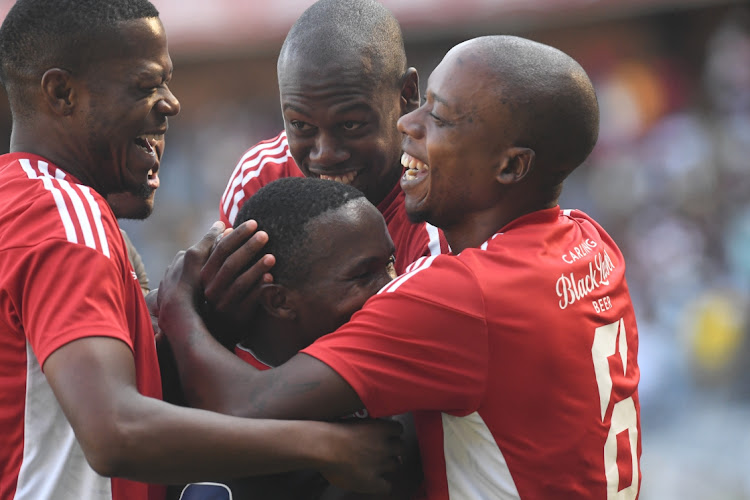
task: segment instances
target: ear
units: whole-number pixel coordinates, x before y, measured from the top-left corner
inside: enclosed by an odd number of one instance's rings
[[[401,90],[401,115],[406,114],[418,108],[420,103],[419,83],[419,79],[417,71],[414,67],[409,67],[404,75]]]
[[[290,290],[283,285],[273,283],[261,285],[260,294],[260,303],[266,313],[272,317],[290,321],[294,320],[297,314],[293,295]]]
[[[72,84],[72,75],[66,70],[58,68],[53,68],[46,71],[43,75],[41,81],[41,86],[43,94],[43,98],[54,112],[63,116],[68,116],[73,112],[77,95]]]
[[[503,151],[503,157],[496,173],[496,179],[502,184],[511,184],[519,182],[531,171],[534,165],[535,153],[532,149],[520,147],[512,147]]]

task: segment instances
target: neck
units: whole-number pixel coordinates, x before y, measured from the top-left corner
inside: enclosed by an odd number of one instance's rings
[[[281,365],[293,357],[302,347],[297,348],[295,343],[290,341],[293,334],[286,326],[285,322],[278,321],[261,313],[253,325],[252,332],[240,343],[245,347],[249,348],[260,360],[274,367]]]
[[[86,151],[76,151],[74,144],[64,135],[58,133],[56,129],[42,126],[38,126],[30,129],[14,122],[13,130],[11,134],[9,151],[34,154],[42,157],[76,178],[80,182],[94,189],[103,195],[108,194],[101,191],[102,187],[92,172],[84,166],[91,164]]]
[[[384,182],[378,184],[376,188],[370,193],[366,194],[368,201],[377,207],[383,201],[399,182],[403,171],[403,168],[399,163],[398,168],[394,168],[383,181]]]
[[[540,210],[554,207],[557,203],[557,199],[542,202],[527,197],[525,203],[522,197],[521,200],[507,199],[488,210],[471,214],[462,218],[454,224],[445,225],[441,227],[453,253],[457,254],[468,248],[477,248],[508,224],[525,215]]]

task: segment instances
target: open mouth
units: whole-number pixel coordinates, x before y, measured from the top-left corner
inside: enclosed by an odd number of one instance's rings
[[[350,185],[359,173],[355,171],[351,171],[349,172],[338,175],[330,175],[318,174],[319,178],[325,180],[330,180],[344,184]]]
[[[157,150],[157,144],[163,140],[163,134],[144,134],[137,137],[133,141],[137,148],[141,150],[148,155],[153,158],[153,164],[152,168],[148,170],[147,177],[147,184],[149,188],[156,189],[158,188],[160,183],[158,173],[159,164]]]
[[[157,139],[152,135],[142,135],[135,138],[134,142],[138,147],[151,156],[156,156],[156,151],[153,145]]]
[[[156,169],[151,169],[148,171],[147,178],[147,184],[149,188],[156,189],[160,186],[160,181]]]
[[[430,166],[418,159],[404,152],[401,158],[401,164],[405,167],[404,178],[407,180],[416,180],[419,173],[425,174],[430,170]]]

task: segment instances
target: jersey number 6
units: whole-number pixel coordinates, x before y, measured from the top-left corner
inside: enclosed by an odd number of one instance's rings
[[[615,403],[611,415],[609,432],[604,447],[604,463],[607,482],[607,500],[634,500],[638,494],[639,472],[637,450],[638,435],[637,416],[634,402],[632,396]],[[624,322],[621,318],[616,322],[596,328],[592,348],[593,362],[600,399],[601,417],[603,423],[611,400],[613,383],[610,365],[608,358],[618,353],[622,361],[623,376],[627,370],[628,348]],[[630,484],[621,484],[626,482],[631,479]]]

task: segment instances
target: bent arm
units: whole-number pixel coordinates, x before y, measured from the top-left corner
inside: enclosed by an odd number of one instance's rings
[[[176,407],[138,393],[135,383],[135,369],[131,351],[125,343],[112,338],[90,337],[71,342],[53,352],[44,364],[45,376],[71,425],[92,468],[104,476],[118,476],[141,481],[175,483],[273,473],[303,468],[312,468],[324,471],[337,467],[342,454],[353,453],[353,441],[360,447],[363,438],[371,448],[365,454],[382,445],[383,455],[368,465],[375,471],[367,487],[386,487],[378,475],[390,467],[384,458],[389,453],[397,454],[399,445],[389,439],[378,443],[384,432],[365,433],[363,429],[316,422],[280,421],[241,419],[195,409]]]
[[[226,349],[212,337],[196,308],[202,300],[200,273],[222,276],[231,282],[238,269],[245,268],[240,262],[247,262],[245,253],[255,254],[259,247],[254,224],[246,223],[224,235],[212,251],[220,227],[216,227],[198,243],[185,252],[178,254],[166,272],[159,288],[159,326],[169,339],[187,401],[193,406],[237,416],[275,418],[328,419],[343,416],[363,408],[362,402],[348,383],[326,364],[311,357],[300,354],[279,368],[262,372],[256,370]],[[251,285],[259,281],[268,269],[263,262],[258,262],[242,274],[242,280]],[[215,280],[211,280],[216,288],[224,288]],[[207,272],[213,266],[215,270]]]
[[[310,356],[299,354],[280,367],[265,371],[258,371],[227,350],[213,338],[195,309],[188,304],[172,302],[160,309],[160,323],[170,339],[171,346],[187,401],[193,406],[231,415],[246,417],[307,419],[327,420],[347,415],[362,409],[363,405],[357,394],[345,380],[326,364]]]

